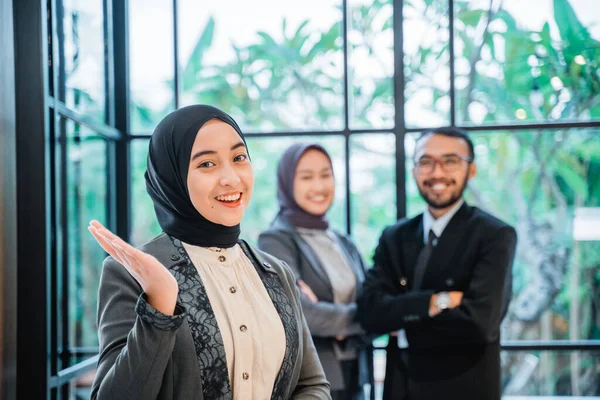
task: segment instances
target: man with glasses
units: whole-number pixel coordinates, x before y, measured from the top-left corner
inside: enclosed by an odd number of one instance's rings
[[[473,143],[466,133],[455,128],[440,128],[423,133],[416,142],[413,175],[422,197],[428,206],[425,212],[413,218],[405,218],[384,230],[374,254],[374,266],[368,273],[358,300],[358,317],[365,329],[375,334],[396,333],[390,334],[383,399],[433,400],[448,399],[499,400],[501,395],[500,370],[500,324],[507,311],[512,289],[512,266],[517,240],[514,228],[476,207],[469,206],[462,197],[468,181],[476,175]]]

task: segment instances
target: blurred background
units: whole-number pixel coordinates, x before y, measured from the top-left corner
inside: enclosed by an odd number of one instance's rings
[[[505,399],[548,399],[557,396],[600,398],[600,8],[597,0],[289,0],[222,0],[215,2],[196,0],[2,0],[2,93],[3,160],[0,298],[3,347],[2,394],[7,398],[88,399],[98,351],[96,312],[99,275],[105,254],[85,228],[95,218],[138,246],[160,232],[144,182],[148,141],[155,125],[165,114],[181,106],[198,103],[215,105],[231,114],[245,131],[256,175],[254,198],[242,224],[243,237],[253,244],[277,212],[275,166],[282,151],[294,141],[315,141],[325,146],[333,158],[338,193],[331,215],[333,227],[352,235],[368,265],[382,229],[400,217],[418,215],[425,207],[410,173],[416,136],[425,128],[454,125],[469,130],[474,140],[478,174],[467,190],[467,200],[517,227],[519,241],[514,269],[513,300],[503,326],[503,386]],[[381,396],[387,337],[376,339],[376,396]]]

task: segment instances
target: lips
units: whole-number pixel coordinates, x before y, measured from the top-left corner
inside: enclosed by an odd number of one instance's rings
[[[316,203],[321,203],[325,202],[328,198],[327,196],[323,195],[316,195],[308,198],[309,201]]]
[[[446,190],[453,182],[449,181],[426,181],[424,185],[433,191],[433,192],[440,193]]]
[[[234,208],[238,207],[241,203],[243,197],[243,193],[239,192],[233,192],[235,193],[230,193],[222,195],[216,196],[215,198],[219,204],[229,208]]]

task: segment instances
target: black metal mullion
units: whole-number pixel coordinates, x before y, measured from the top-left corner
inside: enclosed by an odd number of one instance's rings
[[[350,137],[351,133],[350,128],[350,97],[349,66],[348,25],[348,0],[342,0],[342,24],[343,46],[343,72],[344,102],[344,127],[342,133],[344,136],[344,148],[345,188],[345,213],[346,231],[349,236],[352,230],[351,216],[352,212],[350,165]]]
[[[53,200],[50,216],[50,225],[54,227],[51,250],[52,269],[50,277],[50,315],[49,313],[50,329],[49,334],[50,346],[49,350],[50,356],[50,375],[56,375],[60,368],[58,364],[59,358],[59,343],[62,341],[59,329],[59,303],[58,298],[60,295],[58,284],[60,277],[59,268],[53,268],[60,265],[61,252],[59,252],[61,236],[56,230],[58,229],[57,218],[62,207],[62,202],[58,201],[56,188],[57,184],[56,180],[50,181],[50,196]],[[51,44],[48,48],[49,56],[49,76],[48,78],[51,83],[49,94],[55,94],[58,89],[58,81],[57,60],[59,56],[58,43],[57,25],[62,26],[62,22],[57,20],[56,0],[49,0],[48,3],[48,38]],[[56,176],[56,170],[60,168],[60,162],[56,157],[56,149],[57,143],[56,139],[50,143],[50,161],[51,169],[50,176]],[[55,109],[49,112],[50,119],[49,126],[52,131],[51,136],[56,138],[59,131],[59,116]],[[48,103],[54,102],[49,96]]]
[[[69,232],[69,217],[68,208],[70,195],[68,185],[69,181],[68,174],[69,133],[67,129],[67,122],[64,118],[60,118],[60,126],[59,137],[57,141],[60,153],[59,185],[60,209],[60,223],[58,227],[60,230],[60,245],[61,253],[57,267],[59,275],[58,280],[60,285],[59,292],[61,295],[61,313],[60,318],[61,326],[60,357],[61,363],[59,371],[69,366],[70,359],[71,355],[69,351],[71,334],[70,333],[70,291],[69,250],[70,252],[69,238],[72,232]],[[68,386],[61,387],[62,398],[69,399]]]
[[[531,350],[540,351],[600,351],[600,340],[507,340],[501,342],[501,349],[505,351],[527,351]]]
[[[456,123],[456,104],[455,81],[455,58],[454,35],[455,30],[454,27],[454,0],[449,0],[449,58],[450,80],[450,90],[449,94],[450,100],[450,125],[455,127]]]
[[[53,284],[51,293],[53,310],[51,316],[53,321],[54,337],[51,341],[53,362],[58,369],[50,374],[54,376],[69,364],[70,355],[64,350],[70,347],[69,323],[68,256],[69,247],[68,236],[67,160],[66,120],[60,116],[57,104],[66,99],[66,82],[64,36],[64,9],[62,1],[56,0],[53,5],[52,19],[56,28],[55,34],[57,62],[53,62],[54,78],[55,84],[54,99],[49,99],[49,103],[52,109],[54,139],[50,144],[50,151],[54,154],[53,158],[56,168],[51,175],[51,186],[54,192],[53,198],[56,199],[54,231],[55,235],[53,248],[56,252],[55,263],[52,267]],[[51,391],[52,398],[69,398],[68,385]]]
[[[344,135],[344,148],[345,156],[344,160],[345,176],[345,183],[346,205],[346,211],[345,215],[346,219],[346,231],[349,236],[352,232],[352,211],[351,207],[352,203],[351,198],[351,183],[350,156],[350,145],[351,135]]]
[[[458,126],[462,129],[473,132],[482,131],[494,131],[507,130],[511,131],[518,130],[544,130],[569,129],[592,128],[600,128],[600,120],[595,121],[564,122],[533,123],[527,123],[487,125],[473,126],[475,125],[468,125]]]
[[[104,32],[104,39],[105,83],[105,93],[106,124],[112,127],[115,127],[115,91],[114,56],[114,38],[113,23],[112,0],[103,0]]]
[[[61,297],[60,303],[61,307],[60,319],[59,354],[61,362],[59,370],[68,366],[70,355],[68,351],[70,346],[69,323],[69,242],[68,203],[69,205],[68,183],[68,145],[67,122],[64,118],[60,118],[57,122],[58,129],[55,143],[58,148],[58,172],[56,181],[58,188],[57,192],[58,204],[59,222],[56,226],[59,231],[57,245],[60,250],[59,256],[57,260],[57,295]]]
[[[526,351],[600,351],[600,340],[507,340],[501,342],[501,351],[513,352]],[[387,347],[377,346],[376,345],[375,350],[385,350]]]
[[[15,62],[16,147],[17,230],[16,244],[17,248],[17,305],[16,318],[18,362],[16,366],[17,399],[48,399],[48,379],[50,375],[49,350],[51,324],[49,320],[52,263],[52,233],[51,218],[53,201],[49,189],[52,153],[49,149],[52,142],[47,103],[48,93],[47,2],[38,0],[13,1]]]
[[[560,122],[540,123],[507,124],[487,125],[457,125],[458,128],[473,132],[480,131],[517,130],[538,130],[592,128],[600,128],[600,120],[596,121]],[[324,136],[347,135],[380,134],[385,134],[396,131],[392,129],[381,128],[381,129],[342,130],[320,131],[286,131],[264,132],[244,132],[245,136],[250,137],[286,137],[309,136]],[[430,126],[428,127],[404,127],[404,133],[418,133],[430,129],[438,128],[440,126]],[[152,133],[141,133],[132,135],[133,139],[149,139]]]
[[[129,124],[130,106],[129,101],[128,30],[128,0],[116,1],[113,5],[113,28],[114,40],[113,44],[114,52],[115,94],[115,128],[122,133],[118,141],[111,144],[111,156],[110,169],[111,177],[109,181],[112,186],[111,209],[115,210],[111,217],[111,226],[121,238],[128,241],[130,237],[131,218],[130,187],[131,175],[130,171],[129,132]]]
[[[405,89],[403,39],[403,0],[393,0],[393,7],[394,50],[394,90],[395,112],[395,123],[394,127],[396,156],[396,198],[397,218],[400,219],[406,216],[406,187],[405,144],[404,144],[406,132],[405,115],[405,102],[404,93]]]
[[[173,45],[174,53],[173,51],[174,61],[174,105],[175,109],[178,109],[180,105],[180,98],[181,88],[179,64],[178,32],[178,0],[172,0],[173,16]]]
[[[287,132],[264,132],[260,133],[252,132],[245,132],[244,134],[246,138],[258,138],[281,137],[294,137],[311,136],[322,137],[345,136],[361,135],[380,134],[386,134],[393,133],[394,129],[381,129],[349,131],[309,131]],[[135,134],[129,138],[135,140],[140,139],[150,139],[152,135],[148,132],[143,134]],[[420,131],[420,129],[414,131]]]

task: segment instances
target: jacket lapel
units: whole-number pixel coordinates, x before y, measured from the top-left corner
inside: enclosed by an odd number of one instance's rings
[[[465,202],[451,219],[438,240],[438,244],[433,249],[427,265],[423,279],[423,287],[433,288],[438,280],[444,276],[445,271],[452,262],[456,251],[467,232],[467,219],[469,211],[469,207]],[[422,222],[421,225],[421,241],[423,241],[422,230]]]
[[[423,233],[422,214],[409,222],[413,226],[409,226],[402,239],[403,257],[403,261],[400,266],[400,273],[402,277],[406,277],[408,288],[412,290],[412,286],[414,278],[414,271],[418,257],[424,246],[423,239]]]
[[[304,256],[313,269],[318,278],[324,283],[329,290],[333,293],[333,290],[328,276],[319,258],[312,248],[299,234],[295,228],[279,217],[273,227],[284,230],[289,234],[290,234],[295,244],[299,250],[299,257]]]

